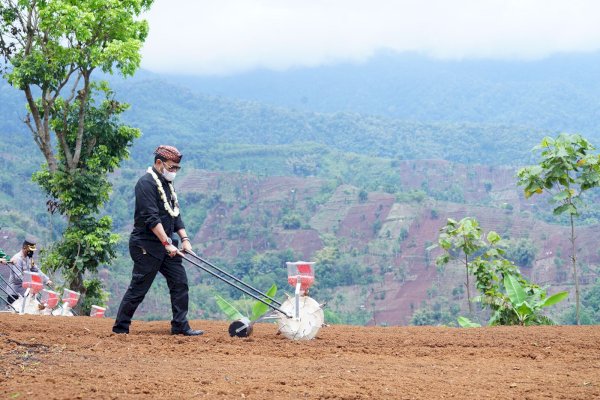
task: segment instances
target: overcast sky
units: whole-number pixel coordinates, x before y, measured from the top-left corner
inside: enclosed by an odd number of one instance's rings
[[[143,51],[143,67],[156,72],[227,75],[258,68],[281,70],[292,67],[315,66],[345,61],[359,62],[367,59],[378,50],[415,51],[432,57],[457,59],[470,58],[536,59],[558,52],[585,52],[600,49],[600,1],[595,0],[269,0],[156,0],[147,17],[150,24],[150,33]]]

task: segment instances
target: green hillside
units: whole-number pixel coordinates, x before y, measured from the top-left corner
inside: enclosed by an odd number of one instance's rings
[[[452,123],[418,123],[365,115],[341,113],[329,114],[302,112],[267,106],[257,103],[236,101],[195,94],[178,86],[157,80],[143,80],[116,85],[116,90],[122,94],[122,98],[134,105],[127,115],[127,121],[141,128],[146,136],[137,145],[147,144],[150,148],[161,140],[185,147],[187,153],[199,161],[195,166],[215,168],[214,157],[222,150],[214,147],[226,144],[278,145],[294,145],[300,153],[306,143],[316,143],[340,151],[396,159],[444,159],[457,162],[491,164],[520,164],[529,161],[531,145],[547,133],[528,128],[494,124]]]
[[[501,165],[517,165],[529,162],[531,145],[550,132],[544,132],[531,127],[496,124],[456,123],[422,123],[358,114],[338,113],[328,114],[304,112],[192,93],[183,87],[155,78],[139,78],[125,81],[115,80],[114,86],[119,100],[129,102],[132,106],[125,116],[126,122],[142,129],[144,135],[136,144],[133,154],[134,161],[141,162],[143,154],[160,143],[167,142],[183,148],[196,167],[213,169],[221,167],[216,160],[228,145],[292,145],[300,155],[307,144],[318,144],[334,150],[399,160],[408,159],[443,159],[456,162]],[[29,144],[29,135],[21,121],[25,114],[24,102],[21,96],[1,81],[0,94],[3,106],[0,110],[0,136],[3,140],[24,145]]]
[[[473,123],[421,123],[359,114],[302,112],[250,102],[202,95],[151,75],[126,81],[114,80],[118,99],[132,103],[125,122],[142,129],[143,135],[134,145],[131,159],[113,176],[114,192],[104,212],[113,217],[115,230],[122,234],[118,260],[100,273],[111,294],[110,309],[113,313],[127,284],[131,268],[126,245],[132,218],[134,181],[152,161],[151,151],[160,143],[174,144],[184,152],[184,169],[176,182],[190,235],[194,236],[194,245],[211,259],[263,289],[273,282],[285,286],[284,261],[301,258],[317,259],[320,265],[314,295],[329,303],[329,319],[336,322],[406,324],[417,311],[444,304],[444,317],[431,323],[445,323],[464,308],[464,300],[452,290],[461,286],[458,272],[447,271],[447,284],[442,286],[426,248],[436,240],[437,231],[447,216],[457,217],[474,213],[487,222],[486,229],[495,229],[517,241],[531,236],[539,254],[553,250],[555,255],[548,262],[559,264],[567,253],[556,256],[557,242],[535,236],[537,228],[563,236],[562,228],[541,224],[540,218],[549,214],[540,202],[534,205],[526,203],[515,186],[514,169],[506,168],[532,162],[530,149],[547,133],[522,126]],[[0,249],[18,245],[18,236],[30,231],[48,242],[64,227],[60,217],[48,214],[41,191],[28,179],[43,160],[21,121],[25,102],[16,92],[0,82],[0,164],[7,173],[0,175],[0,225],[8,238],[0,243]],[[192,317],[219,317],[212,295],[215,291],[236,298],[239,293],[192,269]],[[160,279],[138,314],[148,319],[169,317],[166,283]],[[559,269],[540,257],[538,269],[545,283],[561,288]],[[588,285],[594,282],[597,253],[586,251]],[[592,233],[597,213],[592,208],[587,222]],[[398,305],[389,296],[401,298],[401,293],[411,294]]]

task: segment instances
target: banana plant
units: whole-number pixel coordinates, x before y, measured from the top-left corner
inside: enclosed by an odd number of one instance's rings
[[[467,328],[480,327],[482,326],[478,323],[472,321],[468,318],[463,316],[461,316],[457,318],[458,325],[464,328]]]
[[[499,293],[493,298],[496,303],[495,311],[487,324],[491,326],[502,325],[553,325],[554,323],[551,319],[541,313],[542,309],[556,304],[562,301],[568,297],[568,292],[564,291],[560,292],[548,297],[546,290],[533,285],[528,286],[527,288],[523,286],[518,277],[511,274],[505,274],[503,282],[506,293]],[[457,318],[458,325],[464,328],[480,327],[481,325],[463,316]],[[480,296],[477,301],[481,301],[485,298]]]
[[[504,277],[504,284],[508,300],[505,305],[505,309],[509,311],[518,325],[529,325],[552,324],[553,322],[547,317],[540,313],[543,308],[551,306],[560,302],[568,297],[568,292],[565,291],[559,292],[551,296],[547,297],[546,290],[539,288],[535,289],[532,294],[528,294],[523,287],[515,277],[509,274]],[[499,312],[498,310],[490,321],[490,325],[493,325]]]
[[[260,319],[269,310],[269,306],[257,300],[253,303],[250,315],[245,315],[218,294],[214,296],[217,304],[223,313],[227,316],[229,320],[247,320],[253,323]],[[274,283],[266,293],[267,296],[273,298],[277,291],[277,287]],[[267,298],[263,299],[268,303],[272,302]]]

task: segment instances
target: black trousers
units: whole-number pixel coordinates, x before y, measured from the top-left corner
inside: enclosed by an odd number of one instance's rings
[[[121,302],[113,328],[113,332],[122,333],[128,333],[132,318],[137,308],[144,298],[151,286],[157,273],[160,272],[166,279],[170,294],[173,318],[171,322],[172,331],[178,332],[188,330],[190,327],[187,318],[189,298],[188,294],[189,290],[186,272],[183,266],[181,257],[177,256],[171,258],[165,253],[164,259],[159,259],[146,252],[143,248],[136,246],[129,247],[131,257],[134,263],[131,282]]]

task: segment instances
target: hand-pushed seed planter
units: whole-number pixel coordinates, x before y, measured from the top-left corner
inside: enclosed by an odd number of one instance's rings
[[[293,315],[293,318],[284,319],[280,317],[277,321],[281,334],[290,339],[297,340],[308,340],[315,337],[324,322],[324,314],[322,309],[318,302],[307,296],[308,290],[314,282],[314,262],[296,261],[298,262],[287,262],[288,276],[288,283],[295,288],[294,298],[290,296],[281,306],[281,309]]]
[[[62,299],[62,303],[61,307],[53,311],[51,315],[60,316],[73,316],[74,314],[72,310],[77,304],[80,297],[80,293],[68,289],[64,289]]]
[[[43,288],[43,282],[42,277],[39,273],[28,271],[24,271],[23,276],[22,287],[28,289],[30,294],[34,295],[40,292]]]
[[[70,316],[78,315],[73,309],[77,304],[80,297],[80,293],[66,289],[63,291],[62,304],[59,308],[55,308],[59,301],[59,294],[51,290],[44,289],[42,274],[37,272],[27,271],[20,272],[18,269],[14,269],[14,264],[10,262],[8,264],[12,272],[22,279],[22,287],[26,289],[23,295],[19,294],[0,274],[0,281],[4,284],[4,288],[0,284],[0,291],[9,297],[18,297],[12,304],[7,299],[0,295],[0,297],[8,307],[18,314],[24,314]]]
[[[58,293],[50,290],[45,289],[41,291],[41,295],[40,302],[43,309],[39,312],[44,315],[52,315],[52,310],[57,306],[59,301],[59,297]]]
[[[36,294],[41,291],[43,287],[42,276],[38,273],[29,271],[25,271],[22,276],[22,287],[26,289],[26,290],[23,296],[19,296],[12,304],[13,308],[20,314],[40,314],[40,304],[36,298]]]
[[[324,315],[321,304],[307,296],[309,287],[314,283],[314,263],[300,261],[292,263],[287,263],[288,269],[288,281],[295,289],[294,297],[288,295],[288,299],[281,303],[268,294],[262,292],[193,253],[179,251],[178,254],[190,263],[267,306],[272,310],[272,314],[263,316],[259,319],[275,319],[279,327],[279,332],[287,338],[294,340],[309,340],[315,337],[320,329],[324,324]],[[256,320],[252,321],[248,318],[242,317],[233,321],[229,327],[230,336],[246,337],[251,335],[253,325]]]
[[[103,318],[105,313],[106,308],[105,307],[101,307],[96,305],[93,305],[91,306],[90,317],[101,318]]]
[[[58,305],[59,299],[58,293],[54,292],[55,291],[47,290],[46,289],[42,291],[41,298],[41,303],[47,308],[53,309],[54,308]]]

